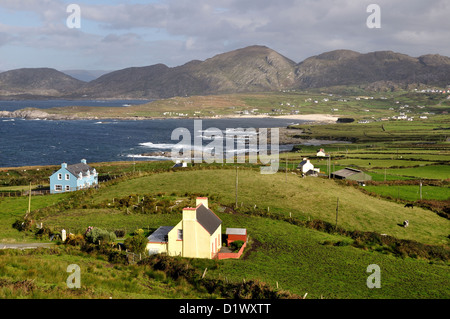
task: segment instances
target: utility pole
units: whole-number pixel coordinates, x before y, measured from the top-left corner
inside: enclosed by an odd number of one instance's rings
[[[286,157],[285,172],[285,180],[287,183],[287,167],[288,163],[287,154],[286,152]]]
[[[338,218],[339,202],[339,197],[337,198],[336,213],[336,220],[335,229],[337,229]]]
[[[235,190],[235,208],[239,207],[238,206],[238,166],[236,166],[236,173]]]
[[[422,200],[422,180],[420,180],[420,200]]]
[[[29,198],[28,211],[28,215],[31,211],[31,183],[30,181],[29,194]]]
[[[330,179],[331,177],[331,153],[328,158],[328,176],[329,174],[328,178]]]

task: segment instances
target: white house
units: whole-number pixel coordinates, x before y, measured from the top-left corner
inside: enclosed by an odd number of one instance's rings
[[[302,162],[301,161],[297,167],[297,169],[298,169],[302,171],[302,174],[313,175],[314,175],[320,172],[320,169],[318,168],[314,168],[314,166],[310,161],[309,159],[305,158],[304,158]]]
[[[318,150],[316,154],[317,157],[325,157],[329,155],[327,154],[326,154],[323,148],[322,148]]]

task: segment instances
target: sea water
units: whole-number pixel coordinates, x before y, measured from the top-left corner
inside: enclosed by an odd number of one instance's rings
[[[10,167],[44,165],[58,165],[64,162],[71,164],[78,163],[82,158],[90,162],[126,161],[141,160],[171,160],[170,158],[157,156],[141,156],[145,154],[161,151],[170,151],[180,141],[171,139],[172,132],[177,128],[185,128],[189,130],[194,138],[194,134],[202,134],[202,132],[194,132],[194,119],[116,120],[29,120],[17,118],[0,118],[0,167]],[[264,128],[285,127],[291,124],[303,123],[301,121],[286,119],[262,118],[232,118],[228,119],[202,119],[202,129],[217,128],[224,132],[228,129],[241,128]],[[43,108],[52,107],[59,103],[53,101],[22,101],[16,105],[18,109],[23,108],[23,103],[34,106],[39,105]],[[115,105],[119,107],[125,104],[133,104],[128,101],[115,101]],[[280,145],[280,151],[292,149],[292,145]],[[204,145],[209,144],[211,140],[205,140]],[[5,100],[0,103],[0,110],[5,110],[1,105]],[[91,107],[95,103],[85,103]],[[108,106],[112,106],[112,102],[108,101]],[[80,105],[79,101],[72,105]]]

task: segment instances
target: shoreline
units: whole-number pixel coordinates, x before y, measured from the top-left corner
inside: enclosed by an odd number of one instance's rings
[[[234,119],[239,118],[243,119],[247,118],[252,119],[264,118],[300,120],[305,121],[310,121],[320,123],[337,123],[338,116],[327,114],[310,114],[276,115],[218,115],[211,117],[161,117],[157,116],[153,117],[139,117],[135,116],[129,117],[87,116],[83,117],[75,115],[65,115],[48,113],[40,109],[20,109],[22,110],[10,111],[4,111],[0,110],[0,118],[38,119],[43,120],[119,120],[127,121],[132,120],[149,120],[172,119]]]

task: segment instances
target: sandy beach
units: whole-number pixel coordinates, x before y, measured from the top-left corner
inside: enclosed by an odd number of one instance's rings
[[[336,123],[338,118],[338,116],[327,114],[297,114],[293,115],[282,115],[278,116],[262,115],[230,115],[220,116],[217,118],[274,118],[283,119],[302,120],[318,122],[327,123]]]

